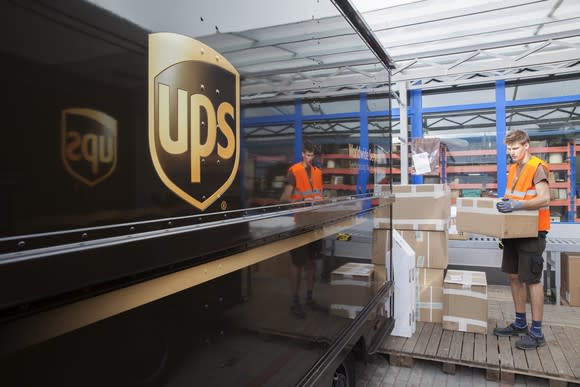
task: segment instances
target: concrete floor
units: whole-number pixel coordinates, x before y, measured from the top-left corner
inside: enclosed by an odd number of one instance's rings
[[[369,360],[369,364],[365,367],[363,363],[357,363],[357,387],[386,387],[397,386],[422,387],[426,386],[439,387],[485,387],[508,386],[525,387],[523,386],[537,387],[550,385],[549,380],[521,375],[516,375],[515,385],[485,380],[485,370],[477,368],[457,367],[456,375],[449,375],[443,372],[440,363],[424,360],[416,360],[413,368],[398,367],[389,365],[387,357],[382,355],[374,355]],[[569,383],[567,387],[580,387],[580,384]]]
[[[416,360],[413,368],[390,366],[385,355],[375,355],[369,359],[369,363],[366,367],[361,363],[357,363],[357,387],[383,387],[397,386],[422,387],[426,386],[439,387],[494,387],[498,386],[537,387],[549,386],[549,380],[516,374],[515,384],[508,384],[485,380],[485,370],[476,368],[458,367],[455,375],[446,374],[442,371],[441,363],[421,360]],[[580,385],[570,383],[568,387]]]

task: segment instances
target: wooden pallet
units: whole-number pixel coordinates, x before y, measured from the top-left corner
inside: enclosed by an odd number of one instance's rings
[[[391,336],[384,341],[379,352],[389,355],[391,364],[408,367],[412,367],[415,359],[423,359],[441,362],[444,372],[455,373],[455,366],[467,366],[485,369],[488,380],[499,380],[509,383],[513,383],[517,374],[549,379],[551,386],[565,385],[569,382],[580,383],[580,328],[544,325],[543,330],[546,340],[546,345],[535,350],[522,351],[514,347],[518,337],[498,337],[492,334],[494,327],[505,326],[509,323],[488,320],[488,334],[467,333],[442,329],[441,324],[434,323],[418,322],[416,332],[412,337],[406,338]]]

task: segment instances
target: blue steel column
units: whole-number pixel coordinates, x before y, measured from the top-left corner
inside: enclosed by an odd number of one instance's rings
[[[411,140],[417,138],[423,138],[422,117],[422,91],[419,89],[412,89],[411,92],[411,107],[412,117],[411,121],[412,125],[411,130]],[[411,180],[412,184],[423,184],[423,180],[424,180],[422,175],[413,175]],[[402,146],[406,146],[403,143]]]
[[[575,218],[577,211],[575,202],[576,196],[576,153],[574,141],[573,139],[569,146],[570,148],[569,152],[570,152],[569,162],[570,174],[569,180],[570,188],[570,209],[568,212],[568,222],[575,222]]]
[[[368,180],[369,170],[369,156],[370,158],[368,135],[368,121],[367,98],[367,93],[361,93],[359,99],[359,107],[360,117],[359,121],[360,125],[359,150],[359,165],[357,178],[356,191],[357,194],[365,193]]]
[[[294,161],[299,163],[302,159],[302,141],[303,143],[302,136],[302,103],[301,99],[297,98],[294,104],[295,109],[294,114],[294,127],[295,131],[294,154]]]
[[[497,166],[497,196],[502,198],[506,190],[507,170],[506,157],[507,159],[506,147],[504,143],[504,139],[506,134],[506,108],[505,85],[505,81],[501,80],[496,82],[496,99],[495,103],[496,113],[496,144]]]

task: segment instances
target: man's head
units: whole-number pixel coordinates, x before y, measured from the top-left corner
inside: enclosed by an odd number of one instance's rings
[[[302,158],[304,163],[306,167],[310,167],[311,166],[314,159],[315,148],[313,144],[309,141],[307,140],[303,142],[302,154]]]
[[[528,135],[526,131],[520,130],[511,130],[506,136],[504,142],[506,144],[508,153],[514,162],[520,162],[527,158],[528,154],[530,140]]]

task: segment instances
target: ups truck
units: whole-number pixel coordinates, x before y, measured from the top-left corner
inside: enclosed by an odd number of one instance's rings
[[[247,188],[243,182],[243,165],[247,155],[240,126],[240,75],[225,58],[200,42],[170,33],[151,33],[86,1],[9,0],[0,4],[0,58],[3,70],[2,137],[0,172],[0,374],[1,386],[48,386],[355,385],[353,358],[372,353],[393,325],[388,306],[393,287],[389,278],[374,280],[372,295],[361,304],[357,314],[345,317],[332,312],[333,292],[331,273],[345,261],[335,258],[319,261],[314,294],[319,305],[300,317],[292,314],[289,273],[292,266],[290,251],[368,222],[378,201],[371,193],[320,200],[259,206],[249,204]]]

